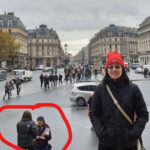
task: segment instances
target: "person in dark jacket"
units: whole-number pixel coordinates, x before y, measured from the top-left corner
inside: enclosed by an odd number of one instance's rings
[[[39,78],[40,78],[41,86],[42,88],[43,84],[44,78],[42,73]]]
[[[54,87],[54,77],[53,73],[50,73],[49,80],[51,84],[51,88]]]
[[[49,125],[45,123],[45,120],[43,116],[39,116],[37,119],[38,125],[38,134],[34,143],[35,147],[34,146],[34,150],[49,150],[49,146],[51,147],[48,142],[50,139],[51,141],[51,131],[49,126],[47,126]]]
[[[8,99],[10,99],[9,84],[9,82],[6,82],[5,87],[5,94],[3,98],[4,101],[6,96],[7,95],[8,95]]]
[[[20,79],[18,77],[15,81],[15,83],[17,91],[17,95],[19,95],[21,90],[21,83],[22,83]]]
[[[57,86],[58,76],[56,73],[54,76],[54,86],[56,87]]]
[[[99,140],[99,146],[98,150],[137,150],[137,141],[140,137],[143,131],[148,120],[149,116],[146,105],[141,92],[137,85],[130,82],[128,77],[126,74],[124,67],[124,63],[122,59],[121,54],[116,52],[109,52],[107,55],[107,59],[105,67],[106,74],[103,80],[99,85],[94,93],[94,94],[90,109],[90,118],[93,125],[95,131]],[[108,92],[106,88],[106,84],[109,86],[114,96],[123,109],[127,113],[134,123],[132,126],[121,113],[114,103]],[[138,117],[135,121],[134,118],[135,112]]]
[[[59,84],[62,84],[62,79],[63,77],[60,73],[59,75]]]
[[[21,121],[20,120],[17,124],[17,130],[18,136],[17,141],[17,145],[22,148],[29,150],[34,150],[34,142],[33,142],[36,137],[38,132],[36,131],[38,131],[37,124],[36,126],[35,122],[33,122],[31,113],[29,111],[25,111],[23,114]]]
[[[48,88],[49,90],[49,78],[47,74],[44,76],[44,86],[46,90]]]

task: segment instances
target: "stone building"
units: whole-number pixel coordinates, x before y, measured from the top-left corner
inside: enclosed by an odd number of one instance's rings
[[[30,63],[30,67],[38,67],[39,65],[43,65],[43,67],[50,66],[52,67],[56,66],[60,66],[61,65],[63,60],[64,54],[63,50],[61,46],[61,43],[57,34],[55,30],[47,28],[47,26],[42,24],[42,25],[39,26],[39,28],[31,30],[28,30],[28,51]]]
[[[16,38],[16,43],[19,43],[21,47],[20,48],[18,51],[19,51],[19,53],[18,57],[15,58],[15,65],[14,67],[18,68],[22,68],[26,67],[28,62],[27,45],[27,33],[26,29],[24,25],[20,19],[20,18],[15,16],[14,13],[10,12],[9,13],[0,15],[0,32],[7,32],[9,33]]]
[[[137,60],[137,52],[138,48],[137,37],[137,30],[133,28],[121,26],[117,26],[112,24],[108,26],[101,30],[91,39],[89,44],[90,64],[104,64],[106,60],[106,56],[108,52],[112,51],[116,51],[121,53],[125,62],[133,62]]]
[[[138,32],[138,51],[139,59],[139,63],[145,65],[149,64],[150,66],[150,17],[148,17],[139,25]]]

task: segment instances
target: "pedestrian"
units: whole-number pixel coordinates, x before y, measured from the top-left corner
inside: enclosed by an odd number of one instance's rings
[[[35,123],[32,119],[32,117],[31,112],[27,111],[26,110],[23,114],[22,118],[17,124],[17,135],[18,133],[17,140],[17,145],[21,148],[29,150],[34,150],[34,142],[33,142],[36,137],[37,137],[38,131],[37,125]]]
[[[57,86],[58,76],[56,73],[54,76],[54,86],[56,87]]]
[[[17,95],[19,95],[21,90],[21,83],[22,83],[20,79],[18,77],[15,81],[15,83],[17,91]]]
[[[46,90],[48,88],[49,90],[49,78],[47,74],[45,74],[44,79],[44,86]]]
[[[6,96],[7,95],[8,95],[8,99],[10,99],[9,84],[9,82],[6,82],[5,87],[5,94],[3,98],[4,101]]]
[[[63,77],[60,73],[59,75],[59,84],[62,84],[62,79]]]
[[[144,78],[146,78],[148,73],[148,69],[146,68],[144,68]]]
[[[53,73],[50,73],[49,79],[51,86],[51,88],[54,87],[54,78]]]
[[[51,140],[51,131],[49,126],[45,121],[44,117],[43,116],[39,116],[37,119],[38,125],[37,124],[38,128],[38,133],[36,139],[34,143],[35,147],[34,145],[34,150],[49,150],[51,149],[51,145],[47,142],[50,140]]]
[[[14,90],[14,84],[10,79],[9,84],[9,92],[10,96],[12,96],[12,92],[10,91]]]
[[[137,141],[140,137],[143,131],[148,120],[149,116],[144,99],[140,90],[137,85],[129,81],[129,79],[126,73],[124,67],[124,63],[121,54],[116,52],[109,52],[107,55],[107,59],[105,67],[106,72],[104,78],[97,88],[94,94],[90,109],[90,118],[93,125],[96,133],[99,140],[99,146],[98,150],[137,150]],[[135,112],[138,117],[135,121],[134,118]],[[122,109],[125,113],[121,112]],[[114,100],[114,96],[115,98],[117,100]],[[130,119],[130,124],[129,122]]]
[[[39,78],[40,78],[41,86],[42,88],[43,85],[44,77],[42,73]]]

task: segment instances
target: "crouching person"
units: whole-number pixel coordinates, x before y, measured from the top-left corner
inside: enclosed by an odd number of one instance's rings
[[[39,116],[37,119],[38,125],[38,134],[34,143],[35,147],[34,146],[34,150],[49,150],[51,149],[51,145],[47,142],[50,140],[51,140],[51,132],[50,128],[45,122],[45,120],[43,116]]]
[[[18,142],[18,146],[24,149],[29,150],[34,150],[34,142],[33,142],[36,137],[38,132],[36,131],[38,131],[37,124],[36,126],[35,122],[33,122],[31,113],[29,111],[25,111],[23,114],[21,121],[18,122],[17,126],[18,140],[17,138]]]

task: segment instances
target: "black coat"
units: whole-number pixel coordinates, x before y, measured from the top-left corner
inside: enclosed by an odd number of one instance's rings
[[[49,81],[54,81],[54,76],[52,75],[49,76]]]
[[[38,129],[36,124],[32,121],[29,121],[28,119],[24,119],[18,123],[17,126],[18,140],[17,139],[18,143],[18,146],[22,148],[26,148],[30,147],[34,145],[33,140],[37,135],[37,133]]]
[[[148,112],[142,95],[141,92],[137,86],[137,85],[131,83],[129,84],[110,83],[109,85],[112,92],[126,113],[130,116],[133,121],[134,119],[134,112],[136,111],[138,117],[133,126],[131,126],[128,122],[122,115],[118,109],[114,104],[110,96],[109,95],[105,86],[101,84],[98,86],[94,94],[90,109],[90,118],[100,142],[102,144],[106,147],[108,147],[112,148],[116,150],[122,150],[122,149],[136,145],[136,140],[139,138],[143,131],[145,127],[145,125],[148,120]]]

